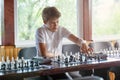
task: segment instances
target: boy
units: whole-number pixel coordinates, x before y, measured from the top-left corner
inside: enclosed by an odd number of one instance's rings
[[[35,37],[36,35],[36,46],[40,56],[44,57],[45,58],[54,58],[56,56],[61,54],[62,52],[61,53],[62,49],[62,45],[61,43],[63,38],[66,38],[77,44],[79,47],[80,45],[80,50],[84,53],[88,53],[90,51],[91,53],[92,49],[87,46],[84,40],[77,37],[70,32],[65,28],[59,25],[59,18],[61,15],[61,13],[54,7],[47,7],[45,8],[44,9],[42,13],[42,17],[44,25],[41,27],[37,29],[36,33]],[[59,78],[56,76],[54,77],[53,75],[54,78],[52,79]],[[63,75],[61,74],[58,75],[62,75],[63,78]],[[56,55],[53,54],[55,53]]]

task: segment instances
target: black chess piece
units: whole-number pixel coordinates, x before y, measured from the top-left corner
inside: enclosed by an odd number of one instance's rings
[[[97,59],[99,63],[100,61],[100,56],[98,54]]]
[[[74,56],[73,58],[73,62],[76,62],[76,58]]]
[[[79,57],[79,61],[82,62],[82,54],[80,54]]]
[[[22,59],[21,64],[21,68],[24,68],[24,61]]]
[[[57,61],[60,62],[60,57],[59,55]]]
[[[69,62],[72,62],[74,59],[73,55],[70,55]]]
[[[8,70],[11,70],[11,63],[8,63]]]
[[[35,66],[38,67],[39,66],[39,62],[37,61],[35,61]]]
[[[4,72],[6,68],[6,64],[4,62],[1,66],[1,70],[4,70]]]
[[[24,65],[25,69],[27,65],[25,61]]]
[[[88,55],[85,55],[85,61],[86,63],[88,59]]]
[[[17,69],[17,61],[15,59],[14,69]]]
[[[22,68],[20,66],[20,61],[18,64],[18,68]]]
[[[67,56],[65,59],[65,63],[68,63],[69,62]]]
[[[30,67],[32,67],[33,69],[34,65],[34,61],[32,59],[30,62]]]
[[[29,61],[27,61],[26,66],[28,69],[29,65]]]

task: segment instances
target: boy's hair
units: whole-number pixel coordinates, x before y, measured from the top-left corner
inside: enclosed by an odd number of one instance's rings
[[[43,21],[48,21],[50,19],[54,18],[58,18],[62,15],[61,14],[56,7],[47,7],[43,9],[42,14]]]

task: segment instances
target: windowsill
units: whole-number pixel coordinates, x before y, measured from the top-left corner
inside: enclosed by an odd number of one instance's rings
[[[104,35],[101,37],[97,37],[97,36],[93,38],[93,41],[111,41],[116,40],[120,40],[120,39],[119,35]]]
[[[16,47],[31,47],[36,46],[35,43],[35,41],[18,41],[20,42],[16,42],[15,46],[16,44]],[[63,42],[61,43],[66,44],[74,44],[74,43],[66,39],[63,39]]]
[[[33,41],[20,41],[15,43],[16,47],[31,47],[35,46],[35,42]]]

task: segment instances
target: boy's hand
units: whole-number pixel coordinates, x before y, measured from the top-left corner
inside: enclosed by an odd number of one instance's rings
[[[93,52],[93,49],[88,47],[86,43],[82,43],[81,48],[80,49],[82,53],[84,53],[88,54]]]

